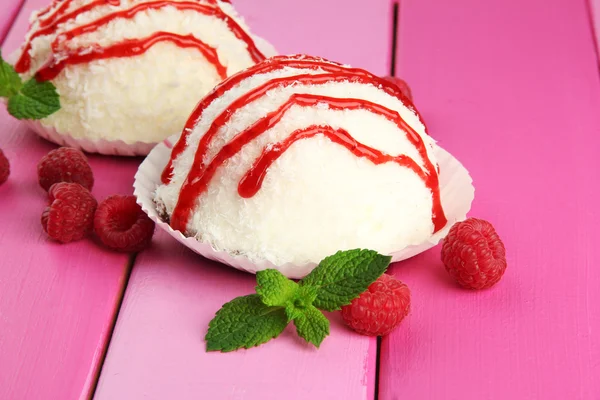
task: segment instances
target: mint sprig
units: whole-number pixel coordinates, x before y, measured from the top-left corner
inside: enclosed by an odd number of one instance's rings
[[[383,274],[391,261],[391,257],[381,255],[374,251],[366,250],[350,250],[342,254],[338,253],[324,259],[316,269],[301,282],[302,285],[314,286],[319,288],[314,305],[322,310],[331,311],[339,310],[343,306],[348,304],[355,298],[366,290],[370,284]]]
[[[0,97],[10,98],[18,93],[22,86],[22,81],[20,77],[16,72],[12,66],[3,60],[1,53],[0,54]]]
[[[256,292],[264,304],[270,306],[276,306],[285,307],[289,301],[293,299],[298,290],[298,284],[295,282],[286,278],[281,272],[272,269],[257,272],[257,281]]]
[[[294,322],[298,335],[314,345],[318,348],[321,344],[325,337],[329,335],[329,328],[330,324],[329,321],[321,311],[315,307],[311,305],[301,312],[294,320]]]
[[[299,286],[291,301],[286,304],[285,308],[285,312],[287,317],[290,322],[295,320],[304,314],[305,310],[311,307],[315,300],[317,296],[318,288],[311,286]]]
[[[381,255],[373,250],[358,250],[341,251],[325,259],[306,277],[297,283],[287,278],[277,270],[271,269],[257,272],[256,294],[236,298],[222,307],[210,323],[205,339],[207,343],[207,351],[220,351],[225,352],[257,346],[277,337],[292,320],[299,336],[318,348],[329,333],[329,321],[320,310],[329,311],[337,310],[348,304],[362,293],[385,272],[391,261],[391,257]]]
[[[55,86],[50,81],[39,82],[34,76],[24,83],[21,78],[11,65],[4,61],[0,52],[0,97],[8,98],[8,111],[11,115],[20,120],[25,119],[38,120],[46,117],[54,113],[60,109],[60,99]]]
[[[225,304],[217,313],[214,319],[210,322],[208,332],[205,339],[207,343],[207,351],[219,350],[223,352],[227,352],[242,348],[248,348],[260,345],[276,337],[284,330],[288,323],[284,310],[281,308],[265,306],[257,294],[237,298]]]

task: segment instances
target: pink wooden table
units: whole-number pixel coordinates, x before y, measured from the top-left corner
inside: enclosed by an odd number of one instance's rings
[[[395,71],[409,81],[433,137],[468,166],[477,190],[472,214],[492,221],[506,243],[509,265],[505,278],[493,289],[478,294],[457,289],[447,278],[439,260],[439,247],[393,267],[392,272],[412,288],[413,312],[394,333],[380,341],[359,336],[344,328],[337,315],[332,315],[332,333],[318,351],[302,344],[291,331],[261,348],[222,355],[205,353],[203,338],[208,321],[223,302],[253,290],[253,277],[202,259],[161,233],[157,234],[151,248],[136,257],[114,254],[86,241],[60,247],[45,239],[38,220],[46,201],[35,179],[35,166],[40,157],[55,146],[41,140],[0,109],[0,146],[12,161],[11,179],[0,190],[0,400],[141,399],[375,399],[493,399],[600,399],[600,260],[597,201],[600,173],[600,78],[593,25],[600,25],[599,0],[401,0]],[[306,0],[301,3],[270,0],[234,0],[256,32],[270,39],[282,53],[304,52],[320,55],[386,74],[390,70],[393,8],[390,0]],[[90,159],[97,178],[94,193],[99,199],[113,193],[129,193],[138,161],[95,156]],[[26,27],[29,13],[49,0],[2,0],[0,35],[6,55],[18,46]]]

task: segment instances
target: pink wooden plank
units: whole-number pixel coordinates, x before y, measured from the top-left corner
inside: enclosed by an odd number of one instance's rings
[[[477,193],[472,214],[492,221],[506,243],[509,265],[506,276],[494,289],[478,293],[461,290],[450,282],[439,260],[439,248],[395,267],[394,273],[411,287],[413,295],[413,313],[399,329],[382,343],[380,394],[381,400],[401,399],[600,399],[600,268],[598,195],[600,135],[600,83],[585,3],[568,0],[495,0],[482,2],[478,0],[423,0],[402,2],[401,16],[399,72],[411,83],[415,98],[438,142],[459,157],[472,172]]]
[[[352,333],[343,326],[338,315],[334,315],[331,333],[318,351],[297,339],[293,327],[276,340],[258,348],[226,354],[205,353],[203,338],[210,320],[223,303],[237,296],[253,292],[254,277],[205,260],[187,250],[166,235],[158,234],[154,247],[137,259],[119,316],[95,396],[96,400],[121,398],[134,399],[259,399],[284,398],[289,400],[304,399],[373,399],[374,392],[376,341]],[[255,30],[271,40],[283,52],[305,52],[318,54],[370,68],[377,73],[386,73],[391,15],[388,1],[377,1],[366,8],[363,0],[346,1],[341,11],[338,3],[333,1],[307,0],[301,5],[276,1],[236,0],[235,3]],[[364,22],[353,26],[362,17]]]
[[[591,20],[593,33],[594,37],[594,41],[596,46],[596,53],[598,57],[598,61],[600,64],[600,0],[588,0],[588,3]]]
[[[355,67],[364,68],[377,73],[388,73],[390,62],[389,42],[392,31],[391,6],[388,0],[359,1],[355,0],[348,1],[332,0],[292,2],[277,0],[234,0],[236,8],[255,32],[271,42],[281,54],[307,53],[346,63]]]
[[[94,385],[122,292],[128,268],[128,256],[112,253],[89,241],[59,245],[48,240],[43,232],[39,221],[41,213],[46,204],[46,195],[37,183],[36,166],[40,158],[55,146],[40,139],[7,114],[4,107],[0,107],[0,146],[10,160],[12,173],[8,181],[0,187],[0,246],[1,250],[0,265],[0,399],[71,399],[86,398]],[[131,193],[132,178],[140,160],[116,160],[106,157],[90,157],[95,174],[96,182],[93,192],[97,198],[101,199],[112,193]],[[25,30],[30,10],[46,4],[47,0],[29,0],[4,45],[7,54],[18,46]]]
[[[23,0],[5,0],[3,3],[4,8],[0,16],[0,42],[1,44],[4,40],[15,18],[23,4]]]

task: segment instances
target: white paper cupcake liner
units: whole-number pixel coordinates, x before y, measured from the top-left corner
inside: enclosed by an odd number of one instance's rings
[[[226,252],[215,250],[210,244],[201,242],[192,237],[186,237],[179,231],[174,230],[160,218],[153,200],[153,195],[156,188],[160,183],[161,174],[170,157],[173,138],[156,145],[140,166],[135,176],[134,187],[134,193],[140,206],[158,226],[184,245],[204,257],[247,272],[254,273],[261,270],[272,268],[277,269],[289,278],[300,279],[312,271],[316,264],[312,263],[299,265],[290,263],[276,265],[268,261],[254,262],[241,255],[232,255]],[[423,252],[437,245],[447,234],[449,230],[454,223],[465,219],[474,198],[474,189],[471,178],[468,172],[459,161],[441,147],[437,147],[435,152],[440,168],[440,182],[442,203],[448,222],[444,228],[432,236],[425,242],[416,246],[410,246],[391,253],[393,262],[404,260]]]
[[[53,128],[42,125],[39,121],[25,120],[26,125],[44,139],[62,146],[66,146],[76,148],[88,153],[96,153],[105,155],[128,156],[144,156],[148,154],[157,143],[148,143],[142,142],[126,143],[120,140],[95,140],[84,138],[77,138],[64,134],[60,133]]]
[[[88,153],[94,153],[106,155],[127,156],[146,156],[154,147],[156,143],[137,142],[133,143],[126,143],[120,140],[95,140],[83,138],[76,138],[65,134],[59,133],[56,129],[42,125],[40,121],[34,120],[22,120],[23,123],[41,137],[58,145],[70,147],[78,149]],[[0,98],[0,102],[6,106],[7,102],[5,98]]]

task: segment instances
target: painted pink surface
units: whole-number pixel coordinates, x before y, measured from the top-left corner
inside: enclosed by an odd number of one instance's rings
[[[349,64],[355,67],[364,68],[379,73],[388,73],[391,58],[389,49],[389,43],[392,31],[391,5],[389,0],[372,0],[368,1],[348,0],[313,0],[301,1],[261,0],[234,0],[234,5],[254,32],[269,41],[282,54],[310,53],[315,56],[319,56]]]
[[[9,30],[21,7],[24,0],[6,0],[2,3],[4,7],[0,16],[0,44],[3,42]]]
[[[600,0],[588,0],[589,10],[592,23],[593,27],[593,30],[597,52],[598,56],[600,53]],[[599,57],[599,64],[600,62],[600,55]]]
[[[36,400],[41,399],[71,399],[86,398],[94,384],[116,312],[116,307],[124,286],[124,278],[128,269],[128,256],[108,251],[88,240],[61,246],[47,239],[41,227],[40,216],[46,204],[46,195],[37,183],[36,166],[40,158],[55,146],[41,139],[7,114],[2,106],[0,112],[0,145],[11,162],[11,177],[0,188],[1,208],[0,247],[2,255],[0,259],[0,399]],[[112,193],[130,194],[133,177],[139,160],[118,161],[105,157],[91,157],[91,164],[95,174],[96,182],[93,192],[97,198],[101,199]],[[44,0],[33,0],[28,2],[7,39],[4,48],[7,53],[17,48],[27,25],[27,19],[31,10],[45,4]]]
[[[367,387],[368,381],[374,379],[375,342],[368,339],[359,337],[345,329],[337,316],[332,322],[331,336],[326,339],[318,351],[299,340],[292,327],[275,340],[255,349],[225,354],[205,352],[203,338],[210,320],[222,304],[240,295],[252,293],[255,285],[254,277],[202,259],[161,232],[156,238],[154,247],[137,258],[95,395],[96,400],[121,398],[128,399],[258,399],[282,398],[291,399],[325,398],[372,399]]]
[[[401,16],[399,73],[411,84],[416,102],[428,122],[431,134],[471,170],[477,192],[471,215],[491,220],[506,244],[509,267],[503,280],[493,289],[477,293],[458,289],[448,278],[439,260],[439,248],[396,266],[393,271],[413,292],[413,314],[389,337],[382,341],[380,395],[381,400],[402,399],[586,399],[600,399],[600,264],[598,203],[600,170],[600,83],[585,3],[568,0],[545,1],[541,0],[456,0],[452,2],[425,0],[402,2]]]
[[[376,340],[357,335],[345,328],[337,315],[333,315],[331,334],[317,351],[297,338],[292,326],[279,338],[258,348],[226,354],[206,353],[203,339],[209,322],[221,305],[237,296],[254,292],[255,277],[203,259],[180,245],[167,235],[159,234],[152,249],[140,256],[136,261],[95,395],[96,400],[121,398],[134,399],[258,399],[372,399],[374,395]],[[340,6],[336,2],[306,1],[300,8],[273,1],[261,1],[237,0],[235,4],[255,31],[270,39],[282,52],[302,52],[315,53],[366,66],[378,73],[387,73],[391,9],[387,1],[379,1],[366,8],[364,1],[353,0],[345,3],[343,13],[351,22],[362,16],[369,22],[354,26],[338,16]],[[335,42],[327,35],[337,35]],[[319,13],[305,11],[319,9]]]

